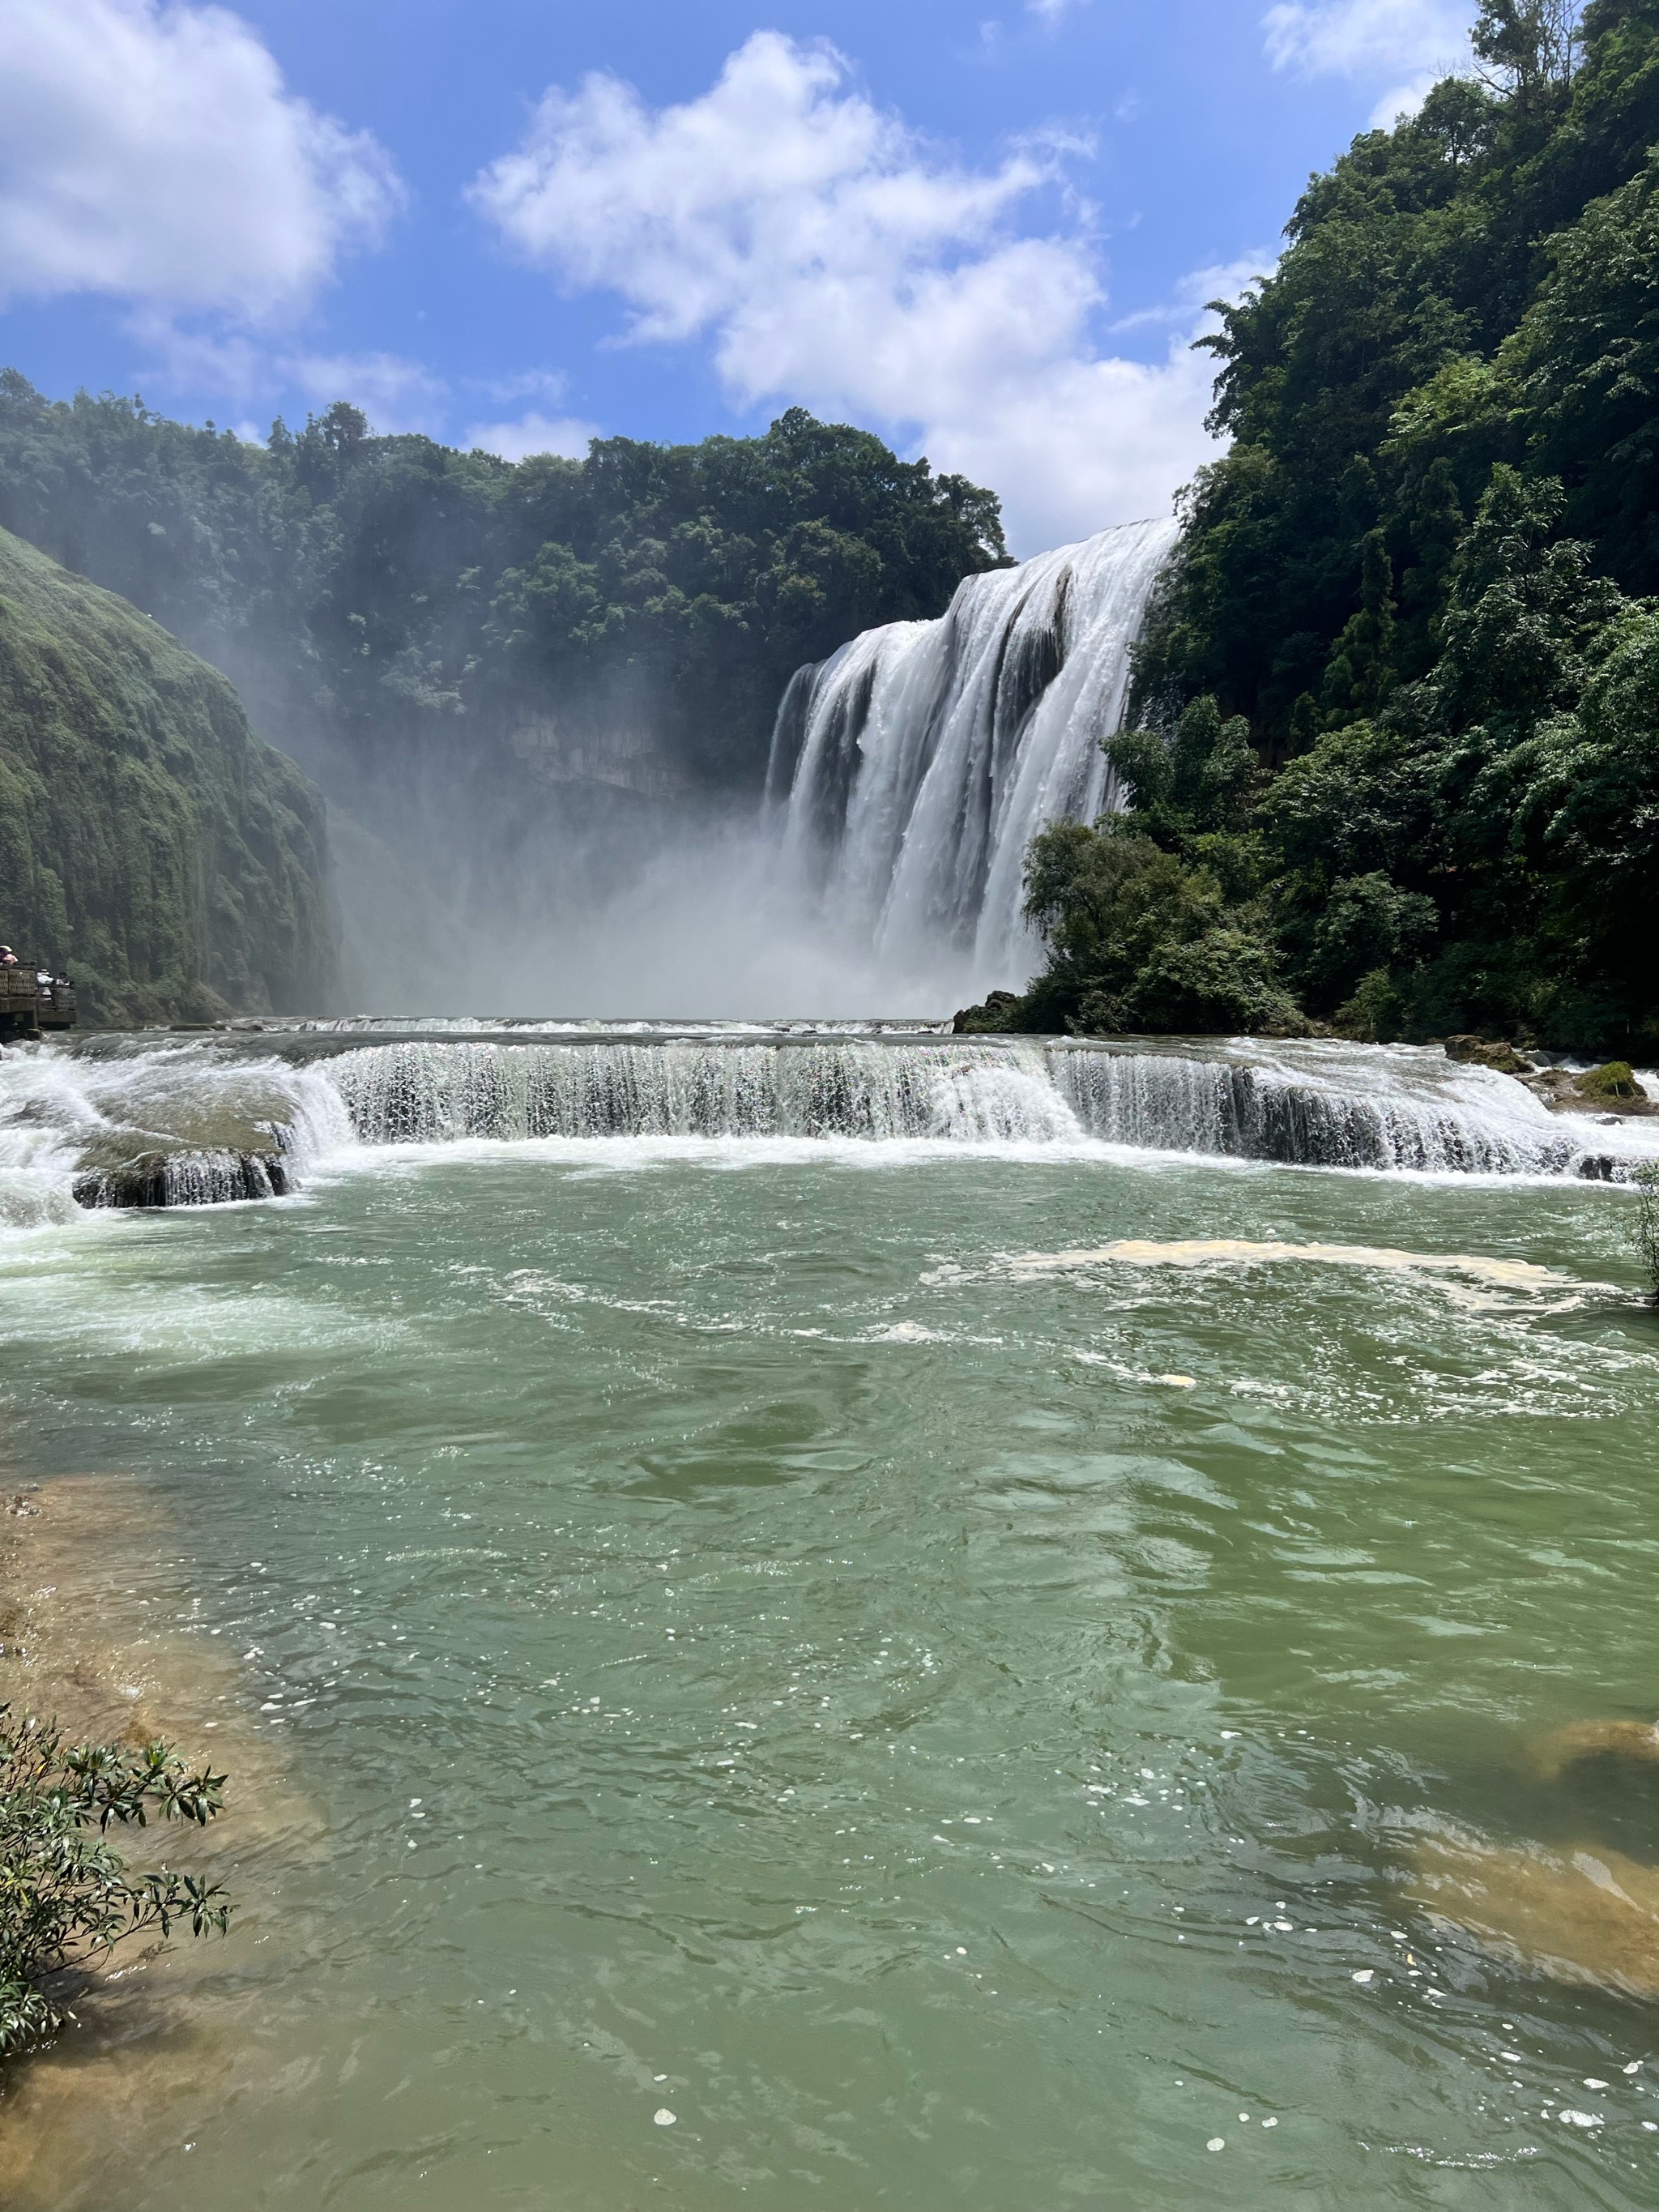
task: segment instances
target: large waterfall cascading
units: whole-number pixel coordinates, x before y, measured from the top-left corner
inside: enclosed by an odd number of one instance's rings
[[[821,881],[826,913],[884,955],[917,969],[943,949],[980,985],[1022,981],[1034,954],[1020,915],[1024,854],[1033,835],[1054,818],[1093,819],[1114,798],[1099,740],[1118,727],[1127,697],[1131,655],[1156,579],[1176,534],[1173,521],[1154,520],[1118,527],[1010,568],[968,578],[939,621],[895,624],[863,633],[821,665],[798,672],[779,712],[768,774],[769,804],[783,808],[782,857],[788,871]]]

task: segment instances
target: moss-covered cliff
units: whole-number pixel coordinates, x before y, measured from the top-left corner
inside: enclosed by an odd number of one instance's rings
[[[83,1018],[111,1022],[211,1018],[229,1010],[315,1010],[330,998],[335,969],[322,800],[295,765],[254,736],[231,684],[127,602],[67,571],[22,540],[0,531],[0,934],[25,955],[67,969],[80,988]]]

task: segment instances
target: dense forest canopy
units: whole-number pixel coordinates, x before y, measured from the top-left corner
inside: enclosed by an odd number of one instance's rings
[[[61,568],[33,547],[0,530],[0,884],[4,929],[25,957],[73,969],[83,1012],[101,1022],[217,1018],[232,1009],[315,1011],[329,1004],[336,981],[323,802],[291,762],[253,734],[230,683],[128,604]]]
[[[876,436],[790,410],[764,435],[670,447],[617,438],[595,441],[582,462],[546,455],[513,464],[413,435],[374,436],[359,410],[338,402],[295,434],[278,422],[264,445],[163,419],[137,400],[105,395],[53,403],[12,370],[0,375],[0,523],[139,606],[234,676],[263,726],[316,762],[318,731],[370,775],[390,774],[422,750],[485,754],[527,732],[587,757],[645,725],[659,770],[690,786],[754,787],[762,774],[775,706],[792,672],[873,623],[939,614],[963,574],[1006,561],[997,500],[961,478],[898,459]]]
[[[1051,944],[1051,968],[1017,1019],[1095,1026],[1295,1027],[1310,1014],[1368,1037],[1482,1030],[1588,1052],[1659,1050],[1659,0],[1483,0],[1469,72],[1437,84],[1413,118],[1362,136],[1297,206],[1278,270],[1223,313],[1213,426],[1233,442],[1188,492],[1183,534],[1139,653],[1137,730],[1109,746],[1136,815],[1098,831],[1066,828],[1038,842],[1029,908]]]

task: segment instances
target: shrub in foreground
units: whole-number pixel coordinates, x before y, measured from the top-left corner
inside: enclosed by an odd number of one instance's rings
[[[146,1826],[150,1815],[204,1825],[222,1809],[224,1778],[206,1768],[191,1774],[166,1745],[156,1741],[135,1753],[114,1747],[67,1742],[59,1729],[0,1705],[0,2057],[15,2053],[51,2034],[70,2015],[48,1989],[54,1978],[95,1964],[120,1942],[152,1930],[164,1937],[185,1924],[194,1935],[225,1930],[231,1911],[220,1886],[164,1870],[131,1875],[106,1837],[111,1827]]]

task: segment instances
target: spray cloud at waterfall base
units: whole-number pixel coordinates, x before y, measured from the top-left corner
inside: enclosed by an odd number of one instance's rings
[[[997,986],[1024,983],[1041,954],[1021,918],[1024,853],[1032,836],[1054,818],[1091,819],[1115,798],[1099,742],[1119,726],[1128,691],[1131,652],[1175,525],[1158,520],[1125,526],[963,582],[944,617],[870,629],[795,677],[780,706],[762,810],[663,799],[589,820],[567,812],[495,866],[477,863],[464,798],[454,793],[421,812],[414,884],[406,864],[352,820],[341,883],[359,1011],[435,1013],[532,1012],[601,1016],[940,1014]]]

